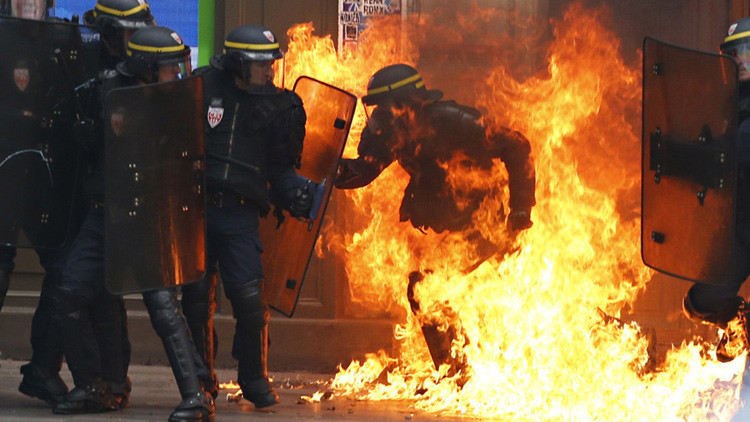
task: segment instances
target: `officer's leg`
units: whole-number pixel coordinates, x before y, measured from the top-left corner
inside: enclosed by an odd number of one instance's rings
[[[213,419],[214,409],[213,399],[210,394],[205,391],[199,378],[208,376],[206,371],[191,339],[187,324],[179,309],[175,289],[160,289],[143,293],[144,302],[148,310],[152,325],[162,341],[176,381],[182,397],[182,401],[170,416],[169,421],[208,421]]]
[[[226,293],[232,304],[233,312],[236,322],[232,353],[233,357],[238,360],[238,382],[246,399],[254,403],[255,407],[260,408],[269,406],[278,403],[279,399],[268,377],[267,366],[268,340],[268,323],[270,316],[266,305],[262,297],[262,279],[236,285],[226,286]]]
[[[267,371],[268,329],[269,313],[262,294],[262,283],[263,275],[261,261],[262,249],[258,233],[258,220],[257,211],[245,207],[229,208],[219,208],[209,205],[208,214],[208,248],[210,253],[217,257],[226,295],[232,304],[236,325],[233,343],[232,355],[238,360],[238,382],[242,389],[244,397],[255,404],[257,408],[266,407],[278,403],[278,397],[269,380]]]
[[[14,268],[14,259],[16,255],[16,248],[14,247],[1,245],[0,248],[0,310],[2,309],[9,287],[11,274]]]
[[[726,346],[738,340],[743,341],[737,337],[748,338],[748,317],[744,299],[738,295],[739,289],[750,274],[750,249],[744,246],[744,242],[738,242],[735,251],[737,259],[733,274],[728,285],[696,283],[689,289],[683,300],[683,311],[688,318],[695,322],[714,325],[722,329],[727,329],[730,321],[736,318],[745,318],[745,333],[737,333],[733,330],[727,330],[717,346],[717,358],[721,361],[730,361],[737,357],[737,353],[730,352]],[[731,351],[738,349],[730,347]]]
[[[73,376],[75,388],[65,395],[64,401],[54,407],[54,412],[62,414],[98,412],[110,409],[107,387],[101,380],[100,354],[91,319],[90,306],[102,288],[104,258],[103,253],[103,237],[104,225],[103,214],[91,211],[87,216],[75,241],[63,270],[60,285],[53,295],[53,325],[60,330],[67,364]]]
[[[40,299],[32,320],[31,331],[31,337],[32,355],[30,363],[22,366],[21,371],[24,376],[18,390],[30,396],[39,397],[51,403],[59,402],[68,391],[67,387],[59,374],[63,360],[62,339],[60,331],[53,324],[52,316],[55,292],[59,289],[62,277],[62,270],[70,248],[64,249],[41,249],[37,250],[40,261],[45,270],[45,275],[40,293]]]
[[[417,284],[424,280],[424,274],[416,270],[409,274],[409,280],[407,288],[407,296],[412,313],[417,317],[436,370],[443,364],[449,364],[447,375],[452,376],[460,372],[466,375],[467,367],[466,357],[462,354],[455,356],[451,354],[453,342],[459,339],[459,332],[466,343],[468,340],[465,332],[460,326],[460,322],[454,310],[447,305],[440,309],[441,321],[429,320],[422,315],[419,302],[416,300],[414,290]],[[462,385],[468,380],[461,378],[457,381]],[[449,321],[448,328],[444,328],[445,321]]]
[[[201,281],[187,285],[182,286],[182,297],[181,301],[183,313],[187,321],[194,342],[198,352],[201,357],[209,375],[208,379],[204,382],[208,391],[216,398],[218,393],[218,381],[214,369],[216,337],[213,318],[216,307],[216,291],[217,275],[215,265],[215,260],[209,257],[206,276]]]
[[[102,287],[91,306],[94,333],[97,340],[101,358],[101,371],[102,381],[107,384],[111,397],[110,403],[113,410],[123,408],[127,406],[131,389],[131,384],[127,375],[130,361],[130,344],[127,331],[127,319],[123,297],[111,294]]]

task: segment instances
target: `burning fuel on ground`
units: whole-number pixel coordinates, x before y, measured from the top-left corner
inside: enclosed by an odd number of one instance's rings
[[[444,162],[452,190],[494,187],[473,216],[473,226],[494,243],[510,242],[507,253],[483,258],[462,232],[422,233],[399,219],[399,205],[409,177],[395,162],[366,188],[337,192],[339,215],[325,226],[318,252],[322,257],[335,257],[344,261],[352,300],[346,312],[355,316],[387,316],[398,321],[393,330],[398,350],[373,352],[366,361],[345,363],[330,386],[335,396],[366,400],[411,400],[415,409],[438,415],[467,415],[508,420],[657,420],[728,421],[737,410],[744,357],[728,364],[717,363],[712,346],[700,340],[675,346],[655,368],[648,354],[649,341],[641,326],[619,320],[624,308],[646,289],[652,274],[641,262],[639,249],[641,61],[625,62],[618,37],[608,29],[609,11],[573,3],[559,19],[541,23],[522,14],[473,7],[469,13],[456,16],[439,12],[375,21],[356,51],[336,52],[332,40],[312,35],[313,23],[291,28],[285,79],[288,84],[301,75],[311,76],[362,96],[372,72],[395,62],[417,66],[430,89],[441,89],[451,98],[481,109],[489,132],[505,127],[522,132],[531,142],[536,174],[536,204],[532,213],[533,227],[511,239],[497,214],[508,205],[507,175],[500,161],[489,171],[463,166],[460,159]],[[454,330],[450,359],[463,365],[434,367],[421,327],[426,317],[439,330]],[[344,155],[355,158],[360,134],[367,118],[359,106]],[[412,292],[422,308],[422,321],[411,312],[406,286],[413,270],[425,275]]]

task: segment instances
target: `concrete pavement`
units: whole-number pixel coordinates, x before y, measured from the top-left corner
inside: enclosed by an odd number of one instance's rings
[[[333,375],[329,374],[295,373],[272,373],[282,403],[264,410],[255,410],[252,404],[244,400],[237,402],[228,400],[227,396],[237,390],[221,390],[216,401],[216,422],[243,421],[288,421],[311,420],[361,421],[396,421],[431,420],[436,418],[413,411],[407,402],[389,402],[385,403],[361,402],[337,398],[313,404],[304,401],[301,396],[311,396],[317,391],[325,391]],[[19,369],[24,362],[0,358],[0,422],[39,421],[166,421],[170,413],[179,401],[179,394],[170,369],[166,366],[133,365],[128,372],[133,386],[129,407],[120,411],[100,414],[65,416],[55,415],[44,402],[23,395],[16,389],[21,380]],[[221,382],[227,382],[236,376],[236,371],[228,369],[219,369],[217,373]],[[65,366],[61,376],[72,389],[72,380]],[[440,418],[441,422],[459,419]]]

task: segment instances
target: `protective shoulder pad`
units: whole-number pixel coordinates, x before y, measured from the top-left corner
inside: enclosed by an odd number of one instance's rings
[[[303,105],[302,99],[295,92],[290,90],[285,89],[279,93],[275,95],[269,96],[270,101],[278,113],[289,108],[296,107],[302,107]]]
[[[479,119],[482,117],[480,112],[475,108],[459,104],[452,100],[450,101],[439,101],[428,105],[424,108],[429,114],[432,122],[436,128],[452,133],[467,133],[473,131],[483,131]]]
[[[193,70],[193,74],[197,75],[201,75],[204,74],[212,69],[214,69],[214,67],[210,65],[205,65],[207,66],[202,66],[197,68]]]

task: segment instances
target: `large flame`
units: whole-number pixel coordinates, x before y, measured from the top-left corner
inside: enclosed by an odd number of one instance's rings
[[[403,321],[393,329],[400,349],[392,356],[382,350],[341,370],[332,384],[337,395],[371,400],[412,399],[416,408],[440,414],[462,414],[518,420],[728,420],[739,406],[738,393],[744,358],[729,364],[717,364],[710,345],[695,342],[671,350],[660,368],[649,368],[648,342],[638,326],[619,321],[620,311],[644,289],[652,274],[642,265],[639,254],[640,63],[626,63],[620,53],[620,42],[604,23],[610,18],[606,10],[571,5],[561,20],[553,21],[551,41],[541,43],[546,25],[520,15],[475,6],[468,15],[436,14],[413,17],[405,24],[391,17],[374,22],[357,51],[336,52],[330,39],[313,36],[311,23],[292,28],[286,62],[286,81],[309,75],[363,96],[369,77],[380,67],[397,62],[418,64],[430,88],[443,88],[450,96],[482,109],[490,133],[508,127],[523,133],[532,143],[537,179],[534,227],[510,240],[497,216],[508,190],[487,197],[473,217],[474,226],[493,242],[514,241],[512,253],[484,260],[463,233],[423,233],[398,220],[398,208],[409,176],[397,165],[390,166],[369,186],[337,195],[347,207],[346,215],[324,233],[325,249],[345,259],[351,297],[349,315],[388,315]],[[408,274],[421,270],[427,277],[416,286],[415,295],[428,318],[444,329],[456,328],[452,353],[467,364],[457,375],[445,364],[435,371],[418,319],[410,312],[406,292]],[[463,167],[445,162],[453,189],[507,185],[507,175],[500,161],[491,172],[476,172]],[[354,156],[365,118],[360,107],[344,156]],[[465,59],[482,56],[482,62]]]

